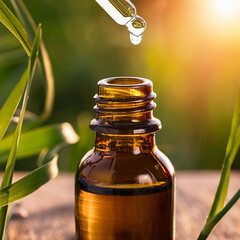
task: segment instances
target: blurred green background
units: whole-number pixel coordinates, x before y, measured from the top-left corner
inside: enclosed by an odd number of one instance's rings
[[[152,79],[154,86],[154,90],[157,94],[155,116],[162,121],[163,129],[157,133],[157,143],[159,147],[170,159],[177,170],[188,169],[217,169],[221,167],[230,130],[232,117],[237,90],[239,86],[240,60],[240,0],[205,0],[197,1],[191,0],[173,1],[161,0],[137,0],[133,1],[137,9],[138,14],[146,20],[148,25],[141,44],[134,47],[130,42],[126,28],[118,25],[92,0],[84,1],[69,0],[62,2],[55,0],[30,1],[24,0],[36,23],[42,23],[43,37],[51,58],[55,77],[56,90],[54,110],[48,123],[65,122],[70,122],[81,137],[80,142],[76,145],[63,150],[60,159],[60,169],[68,171],[75,171],[77,164],[86,152],[92,148],[94,143],[94,134],[88,127],[90,121],[95,115],[92,109],[94,105],[93,96],[96,92],[98,80],[108,77],[117,76],[137,76]],[[24,70],[27,58],[17,41],[5,30],[4,26],[0,24],[0,106],[2,104]],[[28,108],[35,113],[41,112],[44,100],[44,84],[36,77],[33,84]],[[31,169],[35,165],[31,158],[17,162],[17,169],[22,170]],[[16,58],[10,59],[8,53],[7,62],[5,54],[9,49]],[[239,153],[233,167],[239,169]]]

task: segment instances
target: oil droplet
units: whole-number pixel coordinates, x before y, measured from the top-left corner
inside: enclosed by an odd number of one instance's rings
[[[144,19],[139,16],[136,16],[130,21],[126,24],[127,27],[129,32],[130,38],[130,42],[131,40],[132,44],[137,45],[142,41],[142,37],[144,30],[145,32],[146,27],[146,23]]]
[[[128,31],[130,35],[130,39],[133,44],[136,45],[140,43],[142,39],[143,32],[144,32],[146,28],[146,24],[145,20],[137,15],[136,9],[134,5],[132,4],[130,0],[96,0],[96,1],[109,15],[111,17],[119,24],[121,25],[125,25],[128,29]]]
[[[138,36],[136,36],[133,34],[129,32],[130,40],[133,45],[137,45],[141,43],[142,39],[142,35]]]

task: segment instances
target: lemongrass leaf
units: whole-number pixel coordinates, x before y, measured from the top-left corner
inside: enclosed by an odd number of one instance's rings
[[[30,71],[28,73],[28,80],[26,90],[24,96],[22,107],[18,123],[14,134],[13,139],[7,164],[2,182],[2,187],[6,186],[11,180],[14,167],[14,164],[16,156],[17,149],[19,142],[20,135],[24,117],[24,115],[26,108],[30,90],[31,84],[31,82],[35,68],[37,59],[37,55],[40,44],[41,38],[41,26],[39,26],[37,34],[34,43],[32,52],[30,56],[28,67]]]
[[[17,153],[16,157],[20,159],[21,158],[32,156],[40,153],[45,148],[49,149],[61,143],[65,138],[69,143],[74,142],[78,140],[78,136],[71,133],[71,140],[68,135],[67,136],[68,132],[73,132],[71,125],[67,123],[61,123],[63,124],[49,125],[51,126],[42,127],[23,133],[22,134],[20,139]],[[7,137],[2,139],[0,143],[0,163],[5,161],[11,145],[13,139],[13,135]]]
[[[24,1],[18,0],[10,0],[11,3],[19,19],[27,33],[29,37],[30,41],[33,41],[34,37],[37,27],[28,10],[26,6],[23,2]]]
[[[227,197],[230,174],[232,164],[236,156],[239,149],[240,143],[240,87],[238,90],[238,94],[234,111],[232,122],[231,130],[227,145],[224,161],[223,163],[221,175],[218,187],[209,213],[205,224],[197,240],[205,240],[211,232],[217,223],[227,212],[235,203],[240,197],[240,190],[236,193],[232,199],[224,206]]]
[[[19,21],[9,9],[3,2],[4,1],[0,1],[0,20],[16,37],[22,45],[26,52],[29,57],[31,53],[31,47],[27,34],[22,25]]]
[[[52,67],[48,52],[45,46],[44,42],[42,42],[40,48],[40,61],[42,66],[44,70],[46,81],[46,94],[44,108],[43,112],[41,116],[41,117],[43,121],[47,119],[50,115],[52,111],[54,102],[55,91],[54,78]]]
[[[43,121],[47,119],[51,113],[52,111],[54,100],[54,77],[51,63],[48,52],[45,46],[44,41],[42,41],[40,47],[39,59],[40,59],[41,70],[44,72],[44,77],[42,74],[42,77],[46,79],[46,94],[44,108],[43,112],[41,115],[41,120]],[[11,0],[11,2],[16,12],[30,37],[31,38],[33,37],[35,32],[37,28],[35,23],[31,15],[22,0]]]
[[[58,173],[57,161],[58,157],[58,153],[63,146],[70,144],[75,144],[79,139],[79,138],[69,123],[63,123],[58,130],[62,132],[61,136],[62,136],[61,142],[56,143],[55,147],[46,153],[41,161],[40,167],[39,167],[21,179],[10,185],[4,188],[0,188],[0,207],[5,206],[28,195],[36,190],[51,179],[56,177]]]
[[[25,92],[21,111],[18,123],[15,132],[12,144],[9,155],[4,174],[2,182],[1,187],[2,188],[6,187],[11,184],[16,158],[16,154],[18,146],[21,131],[25,112],[29,96],[30,89],[33,76],[36,64],[37,59],[37,55],[40,44],[41,38],[41,26],[39,26],[37,34],[34,42],[32,51],[29,59],[29,63],[28,67],[30,70],[28,78],[27,86]],[[5,206],[0,209],[0,239],[2,239],[3,238],[5,226],[8,207],[9,206]]]
[[[230,174],[230,172],[231,166],[236,156],[239,149],[240,143],[240,89],[239,87],[237,99],[234,112],[233,117],[230,136],[228,141],[227,146],[225,157],[223,164],[221,176],[220,180],[215,196],[211,209],[208,216],[207,221],[208,221],[220,211],[221,211],[224,206],[226,200],[228,189]]]
[[[198,240],[204,240],[208,237],[212,230],[216,225],[222,218],[231,208],[240,198],[240,188],[237,192],[225,206],[221,211],[209,220],[207,224],[205,225],[198,238]]]
[[[37,190],[40,187],[51,179],[55,178],[56,177],[58,173],[58,169],[57,164],[58,155],[56,154],[49,162],[43,165],[16,182],[4,188],[0,188],[0,207],[1,207],[5,206],[26,196]]]
[[[5,133],[9,125],[18,105],[20,101],[27,83],[29,77],[30,71],[30,65],[28,65],[28,66],[22,77],[13,90],[4,104],[0,111],[0,140],[1,140]]]

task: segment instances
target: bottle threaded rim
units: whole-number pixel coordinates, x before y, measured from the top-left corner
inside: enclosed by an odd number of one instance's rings
[[[94,98],[96,105],[93,110],[98,114],[97,118],[92,121],[90,125],[91,129],[99,132],[115,134],[138,134],[154,132],[161,129],[161,122],[152,116],[152,110],[157,106],[152,100],[157,96],[153,91],[153,85],[151,81],[145,78],[131,77],[113,77],[100,80],[98,83],[98,91]]]

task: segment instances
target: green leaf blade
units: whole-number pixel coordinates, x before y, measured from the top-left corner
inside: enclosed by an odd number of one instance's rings
[[[58,155],[55,155],[49,162],[38,168],[27,175],[16,182],[4,188],[0,188],[0,207],[3,207],[28,195],[40,188],[42,185],[46,183],[51,179],[55,178],[58,174],[58,170],[57,163]]]
[[[27,77],[28,79],[26,88],[23,100],[22,107],[19,118],[17,126],[14,134],[13,141],[10,151],[3,178],[1,186],[3,188],[11,184],[12,180],[13,173],[15,165],[16,157],[17,150],[19,142],[21,132],[24,116],[25,113],[30,91],[31,83],[35,69],[37,59],[37,55],[40,44],[41,38],[41,26],[39,26],[35,39],[33,47],[33,50],[30,56],[29,61],[28,67],[30,70],[29,74]],[[9,206],[5,206],[0,209],[0,239],[4,238],[3,237],[5,226],[8,207]]]
[[[214,227],[231,208],[240,198],[240,188],[236,193],[230,200],[222,210],[217,213],[219,214],[217,214],[210,219],[205,225],[198,238],[198,240],[206,240],[209,235]]]
[[[43,164],[39,167],[18,181],[3,188],[0,188],[0,207],[3,207],[28,195],[35,191],[40,187],[51,179],[55,178],[57,176],[58,172],[57,162],[58,158],[58,154],[57,154],[62,147],[69,144],[74,144],[80,139],[69,123],[64,123],[59,126],[57,130],[61,136],[61,142],[55,144],[54,148],[47,153],[41,161]]]
[[[232,164],[236,156],[239,149],[240,143],[240,88],[239,88],[235,107],[232,122],[231,130],[227,145],[225,156],[223,164],[221,176],[220,180],[215,196],[211,209],[207,218],[207,222],[222,210],[224,206],[227,196],[229,182],[230,176],[230,172]]]
[[[30,65],[28,65],[28,66],[22,77],[18,83],[15,87],[6,101],[0,111],[0,140],[1,140],[5,133],[10,123],[13,116],[20,101],[27,83],[30,73]]]
[[[45,78],[46,82],[46,89],[45,102],[43,112],[41,115],[41,120],[44,121],[49,117],[52,111],[54,100],[54,94],[55,96],[54,88],[55,90],[54,81],[54,77],[51,63],[49,55],[44,43],[44,41],[41,42],[39,58],[40,60],[40,65],[39,63],[42,78]],[[22,0],[11,0],[11,2],[20,19],[22,23],[25,27],[31,39],[32,38],[33,38],[37,28],[35,23],[33,19],[26,6]]]
[[[49,125],[51,126],[42,127],[23,133],[21,136],[16,157],[20,159],[26,157],[32,156],[40,153],[42,149],[50,149],[64,141],[68,141],[67,140],[66,132],[71,132],[72,139],[76,139],[73,142],[78,140],[78,136],[74,132],[71,126],[67,123],[61,123],[63,124]],[[0,143],[0,162],[6,162],[6,157],[10,149],[12,140],[14,139],[12,135],[2,139]]]
[[[22,25],[14,15],[3,2],[4,1],[0,1],[0,21],[14,34],[22,45],[28,55],[30,55],[31,51],[31,46],[26,33]]]
[[[217,223],[226,213],[234,204],[240,197],[240,190],[236,193],[234,197],[230,200],[228,204],[225,205],[226,200],[227,196],[230,176],[231,168],[233,162],[238,152],[240,145],[240,88],[239,88],[233,116],[230,135],[228,141],[225,156],[223,163],[219,184],[209,213],[205,224],[197,240],[205,240],[211,232]]]

